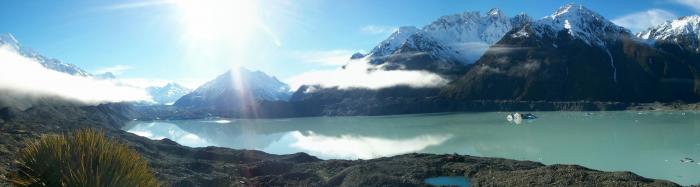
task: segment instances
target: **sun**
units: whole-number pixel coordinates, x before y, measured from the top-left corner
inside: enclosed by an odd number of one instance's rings
[[[261,26],[257,4],[255,0],[176,0],[175,3],[181,15],[181,19],[184,29],[186,38],[200,43],[221,42],[232,42],[236,44],[243,45],[254,34],[256,29]]]

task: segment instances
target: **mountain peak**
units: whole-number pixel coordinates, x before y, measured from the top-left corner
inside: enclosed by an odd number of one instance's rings
[[[581,5],[570,3],[561,7],[551,15],[543,18],[536,23],[535,34],[541,36],[542,34],[557,35],[560,31],[564,31],[571,36],[582,40],[590,45],[604,46],[607,37],[628,33],[627,29],[616,25],[599,14]]]
[[[386,40],[382,41],[379,45],[374,48],[370,54],[376,57],[382,57],[386,56],[390,54],[400,47],[409,37],[416,33],[420,32],[420,30],[414,26],[402,26],[392,33]]]
[[[74,64],[64,63],[59,60],[51,58],[46,57],[28,48],[21,45],[14,35],[10,33],[4,33],[0,35],[0,45],[5,45],[9,46],[15,50],[19,55],[35,60],[44,67],[52,70],[73,75],[86,77],[91,76],[89,73],[81,69]]]
[[[10,33],[4,33],[0,34],[0,44],[10,45],[11,46],[17,50],[19,50],[19,43],[17,39]]]
[[[529,16],[522,14],[509,18],[500,8],[492,8],[483,15],[478,11],[470,11],[442,16],[427,25],[420,28],[412,27],[402,27],[398,29],[366,55],[370,64],[402,69],[417,69],[440,72],[441,73],[461,68],[476,61],[486,50],[489,46],[497,42],[508,32],[514,28],[520,28],[532,21]],[[419,61],[429,61],[432,63],[413,63]]]
[[[93,75],[95,76],[92,76],[98,79],[108,80],[111,79],[116,79],[116,76],[111,72],[105,72],[105,73]]]
[[[177,100],[173,105],[183,107],[211,107],[225,109],[233,109],[244,106],[254,104],[255,101],[267,100],[270,101],[287,100],[290,96],[290,89],[288,85],[280,81],[273,76],[270,76],[261,71],[252,71],[246,68],[240,67],[232,69],[210,81],[200,86],[193,91]]]
[[[7,42],[18,43],[18,42],[14,36],[10,33],[4,33],[0,34],[0,40]]]
[[[693,50],[697,53],[700,53],[700,16],[696,15],[684,16],[677,19],[668,21],[659,25],[650,28],[644,31],[637,33],[636,36],[642,39],[654,41],[672,42],[687,49]]]
[[[569,19],[582,18],[600,20],[605,20],[605,18],[599,14],[589,9],[582,5],[571,3],[570,3],[561,7],[556,11],[552,14],[544,18],[547,19],[553,19],[557,20],[564,19]]]
[[[557,11],[555,11],[552,15],[548,16],[553,18],[568,14],[576,13],[581,11],[582,10],[584,12],[590,12],[590,10],[581,5],[576,4],[572,3],[570,3],[560,7]]]
[[[359,52],[354,53],[353,55],[351,55],[350,59],[352,60],[364,58],[365,56],[365,55]]]
[[[146,90],[151,96],[154,102],[158,104],[164,104],[169,105],[173,103],[183,96],[189,93],[191,90],[175,82],[169,82],[162,86],[154,86],[146,88]]]
[[[643,39],[666,40],[676,36],[685,35],[691,35],[696,36],[700,39],[700,36],[697,36],[700,32],[700,16],[696,15],[688,16],[679,17],[678,19],[666,21],[666,22],[656,26],[650,28],[637,34],[637,36]]]
[[[487,12],[487,15],[492,17],[496,17],[505,16],[502,10],[498,8],[493,8]]]

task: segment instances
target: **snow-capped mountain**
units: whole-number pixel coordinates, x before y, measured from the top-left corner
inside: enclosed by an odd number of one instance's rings
[[[110,80],[118,78],[113,73],[109,72],[104,72],[106,73],[97,74],[93,75],[94,78],[102,80]]]
[[[184,95],[188,94],[191,90],[177,83],[172,82],[162,86],[155,86],[146,88],[146,91],[150,94],[153,101],[159,104],[172,104]]]
[[[404,26],[400,27],[390,35],[387,39],[383,41],[373,49],[369,54],[376,57],[386,56],[391,54],[397,50],[401,45],[407,41],[407,39],[416,33],[420,32],[420,30],[413,26]]]
[[[566,4],[552,14],[523,27],[510,32],[486,52],[467,73],[444,90],[443,94],[456,99],[503,99],[526,100],[583,100],[647,102],[680,100],[691,101],[698,100],[700,83],[696,84],[700,66],[695,55],[656,48],[632,35],[627,29],[616,25],[598,14],[581,5]]]
[[[206,83],[195,90],[176,101],[174,105],[180,107],[209,108],[213,109],[236,110],[242,107],[253,105],[258,101],[264,100],[269,101],[284,101],[288,100],[291,94],[289,86],[276,78],[268,75],[260,71],[253,71],[243,68],[237,68],[226,72],[213,80]]]
[[[59,60],[51,58],[46,57],[30,49],[23,47],[12,34],[6,33],[0,35],[0,45],[6,45],[10,47],[18,52],[23,56],[34,59],[39,62],[42,66],[46,67],[46,68],[76,76],[82,76],[84,77],[91,76],[90,73],[85,71],[73,64],[64,63]]]
[[[532,33],[540,37],[544,35],[555,38],[564,31],[570,37],[581,40],[588,44],[602,47],[606,46],[606,42],[613,41],[620,38],[618,35],[629,35],[630,32],[626,29],[613,23],[597,13],[581,5],[575,4],[567,4],[559,9],[551,15],[545,17],[537,21],[530,26],[524,29],[530,29]],[[515,37],[527,37],[528,35],[525,30],[521,30],[513,35]]]
[[[700,16],[696,15],[691,16],[685,16],[674,20],[670,20],[657,26],[652,27],[637,34],[638,37],[645,40],[664,43],[672,43],[698,53],[700,52],[700,47],[699,43],[700,39]]]
[[[529,16],[522,14],[512,17],[508,17],[499,9],[492,9],[484,15],[477,11],[470,11],[459,14],[444,16],[421,29],[411,26],[400,27],[365,56],[371,64],[378,65],[384,69],[399,69],[426,70],[446,74],[458,74],[463,73],[467,66],[477,60],[489,46],[500,40],[507,32],[515,28],[520,28],[532,20]]]

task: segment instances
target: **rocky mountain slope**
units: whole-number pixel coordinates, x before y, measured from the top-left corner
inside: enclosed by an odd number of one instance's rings
[[[677,58],[681,56],[695,56],[680,51],[676,52],[656,48],[641,41],[625,29],[614,24],[598,14],[580,5],[570,4],[564,6],[552,14],[521,29],[512,31],[487,51],[464,76],[443,90],[442,94],[453,99],[466,100],[501,100],[506,99],[525,100],[572,101],[578,100],[638,102],[671,101],[681,100],[693,102],[698,100],[698,69],[700,62],[689,60],[697,57]],[[503,46],[510,49],[503,51]]]
[[[674,47],[679,47],[694,53],[700,53],[700,48],[699,44],[700,40],[700,16],[696,15],[691,16],[685,16],[674,20],[670,20],[657,26],[652,27],[635,35],[650,42],[662,45],[666,44],[677,45]]]
[[[544,102],[548,105],[533,104],[531,110],[552,110],[570,108],[568,104],[556,104],[586,101],[574,108],[600,109],[625,108],[617,105],[598,107],[586,102],[621,102],[631,106],[635,103],[662,102],[696,102],[700,100],[700,56],[696,51],[699,25],[695,16],[684,17],[663,24],[636,35],[624,28],[616,25],[597,13],[581,5],[567,4],[554,11],[551,15],[534,21],[523,15],[510,18],[511,28],[498,39],[491,37],[476,38],[484,43],[494,41],[476,62],[464,68],[447,68],[461,73],[451,74],[456,79],[441,90],[398,88],[345,90],[330,88],[303,87],[311,90],[300,89],[293,96],[287,110],[302,110],[287,113],[325,115],[380,115],[385,114],[456,111],[471,111],[480,107],[484,110],[504,110],[520,108],[520,103]],[[470,22],[464,20],[502,20],[502,13],[491,12],[484,17],[477,17],[467,13],[444,17],[422,29],[411,27],[402,27],[367,55],[356,55],[356,59],[369,60],[384,68],[397,64],[398,69],[412,69],[405,64],[413,64],[415,57],[404,59],[395,58],[395,62],[377,60],[375,56],[403,53],[402,46],[427,46],[445,41],[469,41],[462,38],[471,38],[458,34],[447,34],[438,29]],[[437,66],[411,66],[416,70],[424,70],[436,72],[446,75],[444,71],[434,71]],[[427,31],[440,33],[445,38],[438,40]],[[418,64],[425,62],[444,62],[439,60],[420,60]],[[428,38],[417,43],[410,38]],[[271,106],[281,107],[287,104],[277,103]],[[274,114],[283,112],[270,109]]]
[[[420,29],[410,26],[401,27],[378,45],[367,54],[362,56],[371,64],[378,65],[378,69],[389,70],[403,69],[408,70],[425,70],[447,75],[463,73],[469,65],[477,60],[486,50],[491,45],[498,41],[504,34],[513,29],[522,27],[532,19],[528,16],[523,14],[508,18],[500,9],[493,9],[482,15],[477,11],[445,16]]]

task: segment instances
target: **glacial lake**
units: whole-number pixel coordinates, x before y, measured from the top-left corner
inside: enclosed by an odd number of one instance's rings
[[[477,156],[537,161],[546,164],[576,164],[603,171],[631,171],[645,177],[670,180],[685,185],[700,184],[700,113],[693,111],[656,112],[619,111],[615,112],[534,112],[540,118],[516,123],[507,121],[505,112],[427,114],[361,117],[323,117],[276,119],[220,119],[161,121],[135,121],[125,126],[124,130],[135,134],[153,139],[169,138],[183,145],[194,147],[215,146],[243,149],[255,149],[274,154],[285,154],[304,152],[325,159],[368,159],[414,152],[446,154],[454,153]]]

